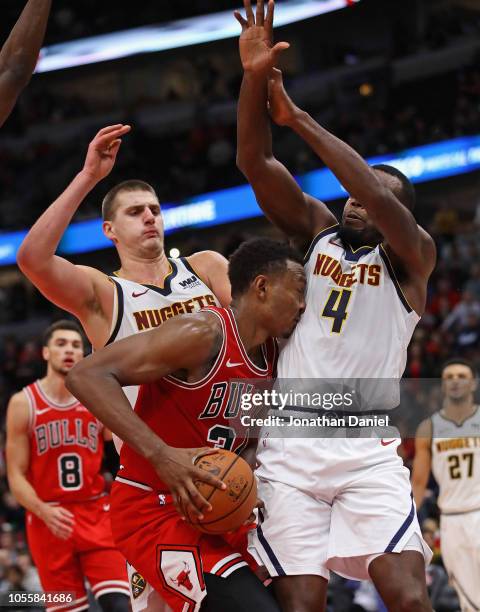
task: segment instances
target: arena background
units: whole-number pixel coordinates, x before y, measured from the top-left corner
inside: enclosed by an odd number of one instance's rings
[[[228,39],[38,74],[34,77],[0,136],[0,270],[0,384],[1,430],[0,437],[0,590],[40,588],[25,545],[23,513],[7,489],[3,449],[5,409],[11,394],[45,372],[40,355],[40,330],[65,314],[41,297],[12,263],[21,237],[43,210],[58,196],[82,165],[88,143],[100,127],[117,122],[130,123],[134,129],[124,142],[115,171],[90,194],[74,220],[86,223],[63,249],[73,261],[94,266],[110,273],[118,265],[113,248],[89,250],[103,246],[91,239],[103,196],[114,183],[133,177],[154,184],[162,202],[170,202],[171,230],[166,239],[167,252],[176,248],[183,256],[208,247],[229,255],[242,240],[253,235],[278,235],[268,222],[246,206],[248,192],[223,191],[246,183],[235,165],[235,111],[241,75],[236,38]],[[427,310],[412,339],[405,377],[437,377],[440,364],[451,355],[462,355],[480,365],[480,6],[477,0],[363,0],[341,10],[307,19],[280,28],[277,37],[292,43],[282,65],[288,90],[316,119],[368,158],[392,154],[405,161],[403,168],[417,179],[417,218],[436,238],[439,260],[429,285]],[[129,3],[64,0],[54,4],[45,45],[127,29],[238,8],[238,2],[227,0],[178,0],[172,4],[143,0],[133,12]],[[425,536],[435,551],[434,565],[428,570],[428,583],[436,612],[458,610],[457,600],[442,568],[435,483],[431,480],[428,499],[419,512]],[[275,154],[292,170],[322,189],[321,163],[292,132],[274,129]],[[384,610],[372,586],[335,578],[330,586],[329,611]],[[5,40],[23,5],[23,0],[3,1],[0,39]],[[407,466],[411,466],[414,450],[413,440],[405,440],[400,450]],[[338,215],[342,199],[330,201]],[[437,148],[415,149],[433,143]],[[201,207],[176,209],[194,203]],[[236,219],[228,223],[217,224],[223,219]],[[278,8],[290,2],[278,0]],[[434,400],[430,412],[439,408]]]

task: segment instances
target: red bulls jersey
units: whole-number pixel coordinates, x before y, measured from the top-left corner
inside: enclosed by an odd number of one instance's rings
[[[207,375],[197,383],[188,383],[170,375],[152,384],[142,385],[135,407],[136,414],[158,435],[170,446],[178,448],[191,448],[210,446],[240,452],[247,442],[245,427],[235,428],[235,421],[240,424],[242,394],[253,392],[254,379],[272,379],[277,350],[275,340],[269,340],[262,348],[265,364],[262,368],[254,364],[248,356],[240,338],[232,309],[210,307],[203,309],[219,317],[223,331],[223,342],[215,362]],[[150,463],[125,444],[122,448],[120,459],[121,464],[117,481],[161,491],[167,490]],[[248,379],[243,382],[238,379]]]
[[[103,455],[103,445],[102,424],[81,404],[76,399],[65,406],[57,404],[47,397],[38,381],[24,388],[29,401],[30,411],[30,462],[28,479],[41,499],[47,502],[80,502],[94,498],[103,493],[105,486],[103,477],[100,473]]]

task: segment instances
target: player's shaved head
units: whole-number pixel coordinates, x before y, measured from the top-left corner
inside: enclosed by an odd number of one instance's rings
[[[264,238],[257,238],[244,242],[229,258],[229,277],[232,289],[232,297],[234,298],[246,292],[256,277],[262,274],[266,275],[286,270],[289,261],[303,265],[302,256],[293,248],[285,243]]]
[[[415,210],[416,196],[414,187],[408,177],[395,167],[387,164],[377,164],[372,166],[375,171],[383,173],[398,179],[400,186],[397,195],[398,198],[403,205],[411,211]]]
[[[102,215],[103,221],[110,221],[114,218],[118,203],[118,199],[117,197],[120,193],[127,192],[144,191],[153,194],[158,201],[158,198],[154,188],[149,184],[143,181],[134,179],[136,180],[130,180],[120,183],[111,189],[106,195],[102,203]]]

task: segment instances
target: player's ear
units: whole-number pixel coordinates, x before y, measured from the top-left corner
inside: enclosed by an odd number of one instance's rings
[[[116,241],[116,236],[113,229],[112,222],[108,220],[105,220],[102,225],[103,232],[105,236],[109,239],[114,242]]]
[[[42,349],[42,356],[45,361],[48,361],[50,354],[49,348],[47,346],[43,346]]]
[[[253,286],[257,295],[261,301],[265,301],[267,292],[268,280],[265,275],[258,275],[253,282]]]

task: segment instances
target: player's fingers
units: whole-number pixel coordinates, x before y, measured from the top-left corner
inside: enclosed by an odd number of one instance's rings
[[[113,125],[107,126],[98,131],[95,137],[96,138],[103,136],[121,128],[124,124],[117,124]]]
[[[110,144],[108,148],[109,153],[114,157],[116,156],[120,147],[122,142],[121,139],[117,139]]]
[[[72,529],[62,525],[61,523],[54,523],[52,527],[52,532],[58,537],[62,539],[67,539],[71,536],[72,532]]]
[[[251,0],[244,0],[244,6],[245,8],[248,25],[251,26],[255,25],[255,20],[251,4]]]
[[[172,497],[175,508],[182,518],[186,518],[187,515],[183,506],[183,503],[181,495],[179,491],[175,491],[177,492],[172,492]]]
[[[272,48],[272,52],[275,58],[275,63],[278,59],[279,55],[290,47],[290,44],[286,42],[279,42]]]
[[[194,517],[200,520],[204,519],[204,515],[202,509],[197,506],[190,497],[188,490],[185,489],[181,495],[181,503],[184,510],[184,517]]]
[[[73,525],[74,523],[74,518],[72,514],[67,511],[63,512],[59,512],[59,519],[60,520],[64,523],[69,525]]]
[[[74,515],[74,514],[67,509],[63,507],[59,507],[58,509],[61,513],[62,515],[66,517],[70,517],[72,520],[73,523]]]
[[[199,458],[209,455],[216,454],[218,453],[218,449],[209,447],[202,447],[204,448],[199,448],[195,450],[194,456],[193,456],[192,461],[195,465],[195,463]]]
[[[193,468],[191,475],[193,481],[199,480],[200,481],[215,487],[222,490],[226,490],[226,485],[222,481],[212,474],[204,470],[197,468]]]
[[[264,0],[257,0],[256,13],[256,25],[259,26],[263,26],[264,24]]]
[[[109,146],[118,139],[122,137],[131,130],[130,126],[125,126],[124,128],[116,130],[100,137],[96,138],[95,144],[97,149],[105,148]]]
[[[234,15],[237,20],[240,24],[242,28],[242,32],[246,30],[248,26],[248,23],[243,17],[240,13],[239,11],[234,11]]]
[[[269,0],[267,7],[267,11],[265,19],[265,28],[269,36],[270,40],[273,40],[273,32],[274,12],[275,8],[273,0]]]
[[[191,501],[195,506],[202,514],[205,512],[211,512],[212,508],[211,504],[206,500],[196,487],[194,482],[191,482],[187,487],[188,492]]]

